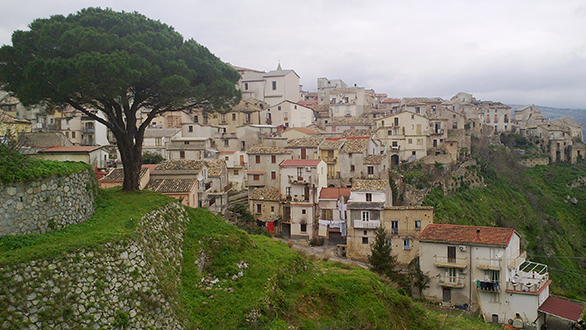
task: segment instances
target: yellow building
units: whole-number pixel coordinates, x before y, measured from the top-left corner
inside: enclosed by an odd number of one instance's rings
[[[32,123],[27,120],[18,119],[8,114],[3,110],[0,110],[0,138],[5,137],[10,137],[16,139],[19,133],[24,132],[31,132]]]

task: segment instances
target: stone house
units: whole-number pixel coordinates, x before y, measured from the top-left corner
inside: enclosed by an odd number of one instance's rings
[[[429,142],[434,140],[439,143],[437,136],[443,135],[444,131],[440,128],[432,134],[433,129],[430,126],[430,122],[427,117],[409,112],[403,112],[391,115],[385,118],[379,119],[376,122],[377,129],[375,134],[377,138],[385,147],[390,157],[391,165],[395,166],[399,165],[402,161],[415,161],[427,155],[427,151],[432,146],[428,146]]]
[[[260,112],[264,109],[268,108],[268,103],[255,99],[243,99],[236,105],[226,112],[214,112],[206,114],[207,124],[218,128],[220,133],[235,133],[238,127],[245,125],[255,125],[262,124]]]
[[[319,227],[318,236],[324,238],[328,245],[342,244],[346,243],[347,230],[346,213],[347,202],[350,196],[351,188],[327,187],[321,190],[319,197],[319,208],[320,212],[319,217]]]
[[[231,190],[235,191],[239,191],[244,190],[247,186],[247,166],[248,156],[245,152],[241,151],[219,151],[219,159],[224,159],[227,167],[228,175],[228,179],[232,186]]]
[[[122,187],[124,180],[124,168],[115,168],[110,171],[107,175],[98,180],[99,188],[106,189],[116,187]],[[139,176],[139,189],[144,189],[148,183],[150,179],[150,171],[148,167],[144,166],[141,169]]]
[[[505,228],[436,224],[429,224],[419,236],[420,267],[422,272],[431,278],[428,288],[423,291],[424,297],[430,300],[455,305],[467,305],[483,314],[485,319],[499,324],[514,318],[517,313],[521,315],[525,323],[533,323],[540,330],[543,323],[543,315],[538,314],[538,309],[548,297],[550,280],[547,265],[526,261],[526,252],[520,250],[520,237],[512,228]]]
[[[348,130],[365,130],[372,129],[375,125],[374,121],[369,118],[357,117],[344,117],[342,118],[333,118],[329,123],[325,124],[325,129],[326,133],[335,134],[341,134]]]
[[[254,147],[247,150],[248,158],[248,168],[247,177],[249,193],[249,197],[256,188],[271,188],[278,189],[280,188],[279,177],[280,165],[284,160],[291,159],[291,152],[285,148],[279,147]]]
[[[318,231],[318,221],[317,207],[319,199],[319,195],[322,188],[326,187],[327,181],[326,165],[324,161],[317,159],[289,159],[284,161],[280,165],[280,174],[279,187],[283,204],[282,210],[283,214],[281,224],[281,231],[285,237],[290,237],[305,238],[309,239],[317,237]]]
[[[66,161],[80,161],[88,164],[95,168],[107,168],[109,157],[109,153],[101,146],[55,146],[39,151],[34,157],[47,160]]]
[[[143,152],[149,152],[161,155],[163,158],[168,159],[170,158],[166,147],[170,142],[172,138],[181,136],[181,129],[173,128],[167,129],[151,128],[147,128],[144,133],[143,146]]]
[[[494,128],[494,133],[510,132],[513,130],[511,120],[511,107],[508,106],[500,102],[486,101],[481,101],[479,111],[481,124]]]
[[[285,128],[304,127],[314,124],[314,114],[313,109],[288,100],[285,100],[261,112],[261,116],[263,123],[270,125],[281,126]]]
[[[211,186],[208,191],[208,205],[207,209],[217,214],[224,214],[229,206],[228,193],[232,186],[231,182],[230,182],[226,163],[224,159],[205,159],[204,161],[208,170],[207,174],[211,184]]]
[[[289,128],[284,131],[280,133],[280,136],[288,139],[292,139],[306,137],[315,136],[319,134],[320,133],[316,131],[309,128],[303,127],[291,127],[293,128]]]
[[[206,162],[199,160],[169,160],[161,163],[150,174],[151,180],[164,179],[188,179],[192,181],[182,181],[184,185],[181,187],[187,187],[188,183],[195,180],[196,184],[195,188],[196,195],[195,199],[197,203],[194,207],[202,207],[207,209],[210,205],[210,197],[214,197],[210,193],[213,187],[212,180],[208,175],[208,170]],[[189,191],[191,195],[191,186],[189,186],[190,190]],[[190,206],[194,203],[190,201]],[[183,191],[184,195],[187,192]]]
[[[384,153],[384,147],[376,140],[366,137],[358,137],[356,138],[346,138],[344,144],[340,150],[339,154],[340,170],[340,177],[343,182],[341,183],[347,185],[354,179],[366,178],[368,171],[367,165],[363,163],[369,154],[379,154]]]
[[[342,117],[359,117],[365,112],[369,111],[373,104],[375,96],[373,92],[362,87],[354,86],[350,87],[341,80],[330,80],[326,78],[318,78],[318,103],[321,105],[329,105],[331,118]]]
[[[249,203],[249,208],[257,221],[263,223],[269,232],[275,232],[278,228],[279,221],[281,220],[281,197],[278,189],[272,188],[258,188],[253,191],[248,201]]]
[[[348,231],[346,243],[347,245],[347,256],[352,259],[365,260],[370,252],[371,245],[374,241],[376,228],[380,226],[383,215],[384,208],[392,206],[392,193],[388,181],[382,180],[355,180],[352,186],[350,196],[347,205],[347,223]]]
[[[173,198],[180,200],[182,204],[191,207],[198,207],[198,196],[197,185],[198,187],[197,179],[167,179],[151,179],[144,189],[160,193]]]
[[[397,255],[397,262],[401,265],[407,265],[415,258],[419,255],[419,242],[418,237],[424,228],[433,222],[433,207],[427,206],[390,206],[384,208],[383,213],[382,221],[381,225],[385,228],[387,232],[391,237],[393,255]]]
[[[271,106],[275,105],[283,101],[288,100],[295,102],[301,101],[300,87],[299,80],[300,78],[294,70],[283,70],[280,63],[276,70],[265,72],[247,69],[236,68],[242,74],[238,86],[242,93],[242,98],[247,99],[251,98],[264,101]]]
[[[301,138],[289,139],[287,143],[286,149],[290,150],[291,152],[292,159],[318,159],[318,148],[321,143],[326,139],[321,136],[310,136]]]
[[[373,179],[377,178],[382,179],[388,179],[388,171],[390,168],[390,159],[388,154],[372,154],[367,156],[364,160],[364,165],[366,169],[363,176],[364,179]]]
[[[340,152],[344,144],[345,140],[338,138],[328,138],[319,145],[318,152],[319,158],[325,161],[327,165],[327,170],[328,186],[333,185],[339,187],[341,183],[339,180],[340,176],[341,169],[339,160]]]
[[[30,121],[16,118],[16,117],[10,115],[5,111],[0,109],[0,139],[6,137],[10,137],[16,140],[19,133],[28,132],[32,132],[32,124]]]

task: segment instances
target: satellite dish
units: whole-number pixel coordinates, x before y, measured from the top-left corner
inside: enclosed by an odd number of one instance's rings
[[[498,259],[501,259],[502,258],[504,253],[503,251],[499,251],[496,255],[497,260]]]

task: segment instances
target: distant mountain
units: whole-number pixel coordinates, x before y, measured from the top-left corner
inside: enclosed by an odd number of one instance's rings
[[[576,109],[560,108],[556,108],[544,106],[535,105],[535,108],[541,110],[541,114],[547,118],[552,119],[558,119],[562,117],[569,117],[581,123],[584,127],[583,131],[583,135],[586,136],[586,109]],[[523,109],[526,105],[509,104],[513,110]]]

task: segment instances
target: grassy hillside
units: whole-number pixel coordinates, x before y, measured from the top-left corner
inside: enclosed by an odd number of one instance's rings
[[[586,287],[582,284],[586,277],[586,202],[586,163],[576,164],[556,164],[527,168],[518,165],[516,156],[511,153],[503,146],[488,146],[476,141],[473,151],[480,165],[478,169],[488,187],[475,189],[463,189],[447,196],[438,188],[434,188],[426,198],[425,205],[435,206],[435,221],[441,223],[451,223],[511,227],[516,229],[522,237],[522,248],[526,249],[531,260],[547,264],[553,281],[552,289],[554,293],[586,301]]]
[[[406,296],[399,293],[391,283],[386,283],[373,273],[358,267],[302,256],[283,243],[264,236],[251,236],[202,209],[189,209],[191,220],[185,233],[183,285],[182,298],[188,314],[191,328],[214,329],[399,329],[493,329],[490,325],[455,312],[450,316],[426,309]]]

